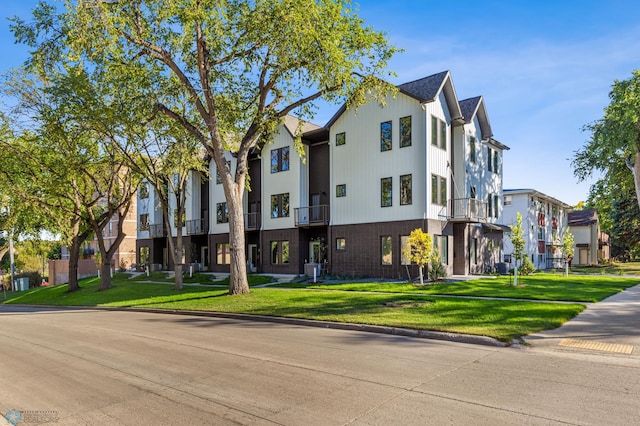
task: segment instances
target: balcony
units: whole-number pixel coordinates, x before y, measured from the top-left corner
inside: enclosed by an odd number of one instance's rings
[[[486,221],[487,215],[487,203],[473,198],[464,198],[462,199],[457,199],[449,200],[447,206],[443,207],[439,215],[440,219],[456,222],[482,222]]]
[[[294,211],[295,226],[297,227],[304,226],[302,227],[315,226],[324,226],[328,225],[329,219],[329,205],[318,205],[316,206],[295,208]]]
[[[187,235],[198,235],[207,234],[209,230],[209,226],[208,219],[200,219],[190,220],[186,221],[186,231]]]
[[[261,216],[259,212],[255,212],[253,213],[249,213],[244,215],[245,223],[245,230],[248,231],[252,231],[259,230],[261,226]]]
[[[166,236],[166,233],[165,228],[163,223],[159,223],[161,224],[150,224],[149,227],[149,234],[150,238],[161,238]]]

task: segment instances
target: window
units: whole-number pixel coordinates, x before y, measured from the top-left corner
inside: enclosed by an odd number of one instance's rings
[[[477,243],[478,239],[474,238],[470,240],[470,252],[471,264],[476,265],[477,263]]]
[[[408,175],[404,175],[400,176],[400,205],[412,205],[412,175],[410,174]]]
[[[538,240],[543,241],[545,240],[545,228],[543,227],[539,227],[538,230]]]
[[[216,263],[219,265],[226,265],[230,264],[230,247],[229,243],[217,243],[216,246]]]
[[[381,207],[387,207],[392,206],[392,177],[381,178]]]
[[[289,264],[289,241],[271,241],[271,263],[275,265],[282,264]]]
[[[471,163],[475,163],[476,161],[476,138],[472,136],[471,138],[470,136],[470,161]]]
[[[489,198],[487,200],[487,217],[493,217],[493,195],[491,194],[489,194]]]
[[[409,236],[400,236],[400,240],[401,256],[400,261],[401,265],[409,265],[412,263],[410,262],[408,254],[410,250],[409,240]]]
[[[510,206],[512,202],[511,196],[509,195],[505,195],[504,198],[504,205],[506,206]]]
[[[497,218],[498,218],[499,214],[499,197],[496,193],[496,195],[494,195],[494,217]]]
[[[139,217],[139,230],[142,231],[148,231],[150,226],[149,225],[149,214],[140,214]]]
[[[496,150],[494,150],[493,153],[493,169],[494,173],[499,173],[499,152]]]
[[[220,224],[223,223],[227,223],[229,222],[228,213],[228,204],[225,202],[221,203],[217,203],[216,208],[216,222]]]
[[[150,198],[149,197],[149,187],[147,183],[142,183],[139,190],[139,198],[144,199]]]
[[[446,178],[436,175],[432,175],[431,180],[432,199],[432,203],[438,205],[446,206],[447,196],[447,182]]]
[[[222,178],[219,170],[216,166],[216,184],[222,184]],[[230,169],[231,163],[230,161],[229,161],[227,161],[227,167],[229,167]]]
[[[392,236],[381,236],[381,259],[382,265],[392,265]]]
[[[388,121],[380,124],[380,151],[387,151],[392,149],[392,121]]]
[[[184,226],[186,220],[186,216],[185,212],[183,212],[182,217],[180,223],[178,223],[178,210],[176,209],[175,208],[173,213],[174,223],[174,227],[183,226]]]
[[[271,150],[271,173],[275,173],[289,170],[289,147],[284,147],[280,148]]]
[[[336,197],[345,197],[346,195],[346,184],[339,184],[341,185],[336,185]]]
[[[432,116],[431,125],[431,144],[434,146],[438,146],[443,149],[446,149],[447,145],[447,123],[434,116]]]
[[[336,250],[340,251],[344,251],[346,248],[346,239],[344,238],[336,238]]]
[[[411,130],[412,122],[412,117],[410,116],[400,118],[400,147],[407,147],[412,145],[412,135]]]
[[[493,150],[489,147],[487,147],[487,155],[488,171],[493,171],[492,155]]]
[[[284,194],[277,194],[271,196],[271,218],[289,217],[289,192]]]
[[[476,199],[476,188],[475,186],[471,186],[470,189],[470,198],[472,199]]]
[[[441,261],[443,265],[448,265],[448,236],[441,236],[435,235],[433,238],[433,244],[434,248],[440,256]]]
[[[336,146],[344,145],[346,142],[346,136],[345,132],[340,133],[336,134],[335,143]]]

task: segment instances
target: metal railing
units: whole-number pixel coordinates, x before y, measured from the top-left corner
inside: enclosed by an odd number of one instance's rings
[[[328,225],[329,219],[329,205],[318,205],[316,206],[302,207],[294,209],[295,226],[317,226]]]
[[[244,215],[245,223],[245,230],[249,231],[256,230],[260,229],[261,223],[261,216],[259,212],[252,212],[254,213],[249,213]]]
[[[150,238],[156,238],[165,237],[166,233],[165,228],[163,223],[159,223],[161,224],[150,224],[149,227],[149,234]]]
[[[449,200],[447,206],[443,208],[439,215],[441,217],[447,220],[460,221],[484,221],[487,217],[487,203],[473,198],[464,198],[462,199],[455,199]]]
[[[186,231],[187,235],[195,235],[204,234],[208,233],[209,229],[209,225],[207,217],[202,219],[198,219],[190,220],[186,221]]]

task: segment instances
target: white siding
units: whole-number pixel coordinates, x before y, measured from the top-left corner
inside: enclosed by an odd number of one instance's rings
[[[427,162],[427,197],[428,203],[427,218],[432,219],[441,219],[440,215],[445,206],[431,204],[432,198],[431,175],[437,175],[447,180],[447,202],[452,198],[451,189],[451,171],[449,167],[451,147],[451,122],[449,112],[447,108],[444,93],[441,92],[436,102],[429,103],[425,105],[426,120],[427,126],[426,130]],[[447,123],[447,137],[446,150],[432,144],[431,138],[432,132],[432,115]]]
[[[226,199],[222,183],[217,184],[217,168],[213,159],[210,163],[210,169],[211,183],[209,186],[209,194],[210,198],[209,205],[209,224],[210,234],[223,234],[229,232],[229,228],[228,223],[217,224],[217,207],[218,203],[225,203]],[[225,156],[230,165],[233,174],[235,172],[236,164],[236,159],[229,153],[225,153]]]
[[[414,99],[399,93],[395,99],[388,98],[385,108],[373,102],[360,107],[357,112],[350,110],[343,113],[330,129],[331,171],[331,216],[333,225],[394,221],[424,218],[425,187],[425,113],[418,102]],[[412,116],[412,144],[408,147],[400,148],[399,119],[407,116]],[[400,176],[412,174],[412,205],[400,205]],[[392,121],[392,149],[382,152],[380,146],[380,124],[387,121]],[[381,207],[381,178],[392,177],[392,207]],[[346,144],[336,147],[336,134],[346,133]],[[336,185],[346,185],[346,197],[336,197]]]

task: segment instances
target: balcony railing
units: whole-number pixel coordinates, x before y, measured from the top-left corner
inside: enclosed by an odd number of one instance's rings
[[[261,216],[259,212],[255,212],[253,213],[249,213],[244,215],[245,223],[245,230],[248,231],[252,231],[260,229],[261,225]]]
[[[186,221],[186,229],[187,235],[196,235],[205,234],[209,232],[209,227],[208,218],[200,219],[190,220]]]
[[[329,205],[318,205],[315,206],[295,208],[294,210],[295,226],[321,226],[328,225],[329,219]]]
[[[150,224],[149,227],[149,234],[150,238],[158,238],[165,237],[166,233],[165,228],[163,223],[159,223],[161,224]]]
[[[449,200],[448,205],[442,209],[439,216],[445,220],[464,222],[482,222],[486,220],[487,216],[487,203],[473,198],[464,198],[462,199],[455,199]]]

